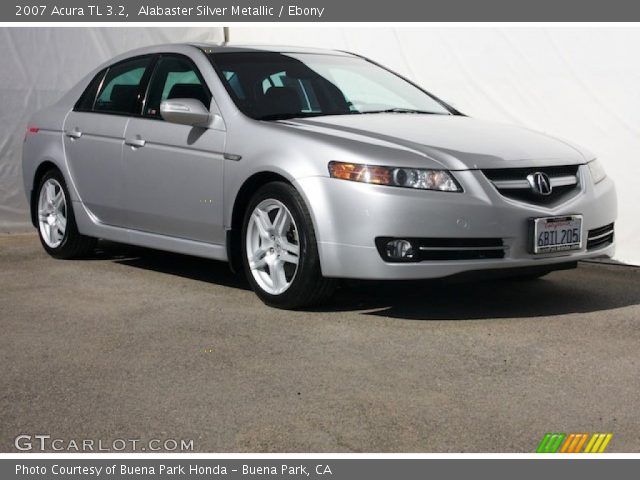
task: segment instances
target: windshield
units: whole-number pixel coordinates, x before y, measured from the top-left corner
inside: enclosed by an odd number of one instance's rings
[[[449,110],[436,99],[400,77],[362,58],[336,55],[263,52],[236,52],[232,53],[212,53],[210,57],[232,98],[241,111],[252,118],[266,120],[328,115],[369,114],[384,112],[436,114],[452,114]]]

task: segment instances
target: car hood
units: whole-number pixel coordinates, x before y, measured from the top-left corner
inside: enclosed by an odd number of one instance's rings
[[[518,126],[500,124],[462,116],[395,113],[343,115],[290,120],[283,122],[291,127],[312,131],[316,133],[335,136],[411,150],[439,163],[446,168],[454,170],[486,168],[502,168],[510,166],[536,166],[578,164],[590,160],[589,153],[562,140]]]

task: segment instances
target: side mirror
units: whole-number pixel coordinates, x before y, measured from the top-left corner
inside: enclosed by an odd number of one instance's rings
[[[162,118],[168,122],[186,125],[206,127],[210,122],[211,117],[209,110],[205,107],[201,101],[190,98],[178,98],[162,101],[160,105],[160,113]]]

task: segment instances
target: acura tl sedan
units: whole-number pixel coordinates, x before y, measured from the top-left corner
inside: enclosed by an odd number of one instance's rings
[[[520,127],[492,123],[468,117],[414,83],[361,56],[347,52],[297,48],[216,46],[203,43],[147,47],[117,57],[91,72],[54,105],[34,114],[27,128],[23,153],[23,175],[33,221],[45,250],[57,259],[89,255],[98,238],[230,262],[233,271],[243,270],[256,294],[268,305],[295,309],[328,300],[340,279],[417,279],[499,273],[532,278],[554,270],[574,267],[579,260],[614,254],[615,187],[594,155],[574,144]]]

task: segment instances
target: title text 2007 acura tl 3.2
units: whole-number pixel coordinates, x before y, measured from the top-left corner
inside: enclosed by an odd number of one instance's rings
[[[27,129],[23,155],[23,173],[33,221],[46,251],[59,259],[88,254],[99,238],[227,261],[236,269],[244,269],[253,289],[266,304],[295,309],[328,299],[340,278],[375,279],[420,279],[499,269],[530,276],[576,265],[577,260],[613,255],[616,208],[615,187],[595,157],[579,147],[520,127],[500,125],[469,118],[416,85],[369,60],[351,53],[297,48],[240,47],[188,44],[148,47],[119,56],[94,70],[54,105],[34,114]]]

